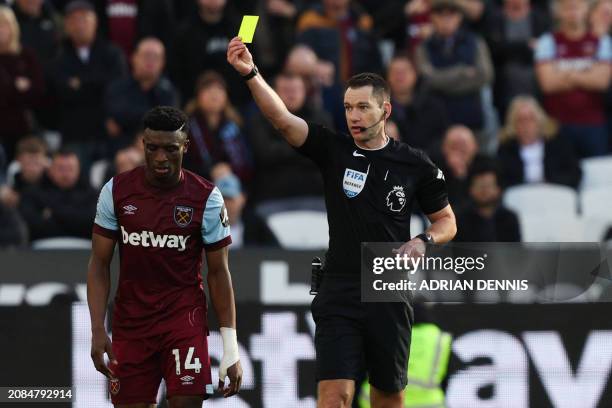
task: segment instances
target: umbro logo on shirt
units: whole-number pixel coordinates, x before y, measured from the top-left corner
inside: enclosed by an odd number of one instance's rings
[[[126,215],[134,215],[134,213],[137,209],[138,208],[134,206],[130,204],[130,205],[123,206],[124,212],[123,214]]]
[[[195,378],[191,376],[187,375],[184,376],[180,378],[182,385],[192,385]]]

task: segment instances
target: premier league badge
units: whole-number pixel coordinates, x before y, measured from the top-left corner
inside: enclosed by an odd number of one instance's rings
[[[404,207],[407,201],[406,199],[406,195],[404,191],[403,186],[394,186],[392,190],[387,194],[386,198],[386,202],[387,206],[391,211],[396,212],[400,212]]]
[[[179,227],[184,227],[188,226],[191,222],[193,217],[193,208],[186,206],[174,206],[174,219],[176,223]]]
[[[225,206],[224,204],[220,212],[219,217],[222,225],[226,228],[229,226],[229,220],[227,210]]]

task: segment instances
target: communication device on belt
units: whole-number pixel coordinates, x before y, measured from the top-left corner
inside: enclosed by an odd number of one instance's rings
[[[311,284],[310,295],[317,295],[319,287],[322,276],[322,260],[318,257],[314,257],[312,261],[311,278]]]

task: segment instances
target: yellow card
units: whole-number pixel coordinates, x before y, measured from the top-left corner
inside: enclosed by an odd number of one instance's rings
[[[259,16],[248,15],[244,15],[242,21],[239,31],[238,35],[244,43],[252,43],[256,27],[258,22]]]

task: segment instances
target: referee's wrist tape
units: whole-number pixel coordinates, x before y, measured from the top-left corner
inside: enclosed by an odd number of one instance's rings
[[[220,330],[221,335],[223,344],[223,355],[220,363],[219,370],[219,379],[224,380],[227,373],[227,369],[236,363],[239,359],[238,347],[237,338],[237,334],[236,329],[232,328],[225,327],[221,327]]]

